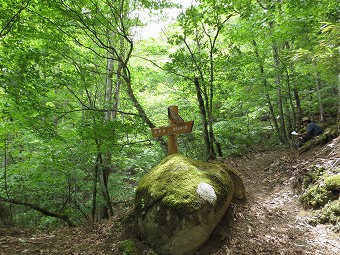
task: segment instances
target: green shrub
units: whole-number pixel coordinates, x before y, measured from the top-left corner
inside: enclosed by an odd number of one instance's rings
[[[339,196],[340,190],[340,173],[335,174],[325,170],[323,167],[314,166],[308,173],[305,177],[303,181],[303,189],[305,190],[301,196],[300,195],[300,200],[305,207],[310,207],[314,209],[318,209],[315,213],[313,218],[308,222],[313,225],[329,223],[336,225],[340,223],[340,200]]]
[[[330,223],[335,225],[339,223],[340,221],[340,199],[328,203],[324,208],[323,208],[318,212],[315,218],[317,221],[318,222],[323,224],[326,223]]]
[[[325,173],[325,168],[317,166],[312,166],[310,171],[306,174],[303,180],[302,187],[305,189],[307,189],[310,185],[315,183],[322,179]]]
[[[328,190],[323,186],[316,184],[312,186],[301,195],[300,200],[306,207],[311,207],[315,209],[319,208],[325,205],[331,200],[332,196],[332,192]]]
[[[125,240],[120,242],[118,247],[122,255],[137,255],[137,249],[133,240]]]

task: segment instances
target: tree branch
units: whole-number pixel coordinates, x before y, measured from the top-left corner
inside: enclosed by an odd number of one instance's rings
[[[164,68],[153,61],[145,57],[139,56],[134,56],[134,57],[142,59],[149,62],[158,68],[164,71],[171,73],[175,75],[191,81],[193,81],[193,78],[176,72],[172,71],[170,71]]]
[[[26,9],[28,7],[31,0],[28,0],[25,4],[25,1],[22,1],[21,7],[19,9],[15,14],[13,14],[9,21],[6,23],[5,24],[3,28],[1,29],[0,34],[0,38],[8,34],[14,25],[22,11]]]
[[[77,224],[73,221],[72,221],[68,215],[62,213],[56,212],[51,211],[41,207],[38,205],[20,201],[12,199],[8,199],[6,198],[0,197],[0,201],[2,202],[6,202],[12,204],[21,205],[37,211],[43,214],[43,215],[52,217],[57,218],[64,221],[71,227],[75,227],[76,225]]]

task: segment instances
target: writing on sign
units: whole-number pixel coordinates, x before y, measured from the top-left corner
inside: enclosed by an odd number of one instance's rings
[[[151,128],[152,136],[155,137],[160,137],[166,135],[168,135],[168,127],[160,127],[156,128]]]
[[[187,121],[189,122],[185,122],[171,126],[170,125],[171,132],[175,134],[190,133],[192,130],[192,126],[193,128],[194,121]]]
[[[194,121],[187,121],[189,122],[184,122],[182,123],[169,126],[158,127],[156,128],[151,128],[152,136],[155,137],[160,137],[166,135],[172,135],[185,133],[189,133],[191,132],[193,127]]]

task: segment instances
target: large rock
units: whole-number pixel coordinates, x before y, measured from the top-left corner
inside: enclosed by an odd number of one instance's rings
[[[167,255],[188,255],[192,254],[201,246],[206,242],[212,232],[219,222],[229,206],[234,194],[237,199],[243,198],[245,193],[244,187],[241,179],[235,172],[225,165],[208,163],[194,160],[178,154],[169,156],[142,178],[136,191],[135,204],[135,210],[138,230],[140,235],[158,254]]]

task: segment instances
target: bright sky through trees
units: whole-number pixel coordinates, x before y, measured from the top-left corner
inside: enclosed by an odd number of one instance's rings
[[[183,8],[173,8],[164,10],[164,14],[162,14],[167,16],[167,20],[162,20],[158,15],[152,16],[154,15],[148,14],[142,15],[143,19],[145,19],[144,23],[145,22],[149,23],[143,28],[141,34],[141,38],[154,37],[156,37],[161,33],[162,29],[172,21],[176,19],[176,18],[180,13],[183,10],[189,7],[194,4],[195,4],[195,0],[172,0],[173,3],[179,4],[183,6]],[[152,21],[147,21],[147,19],[151,20]]]

